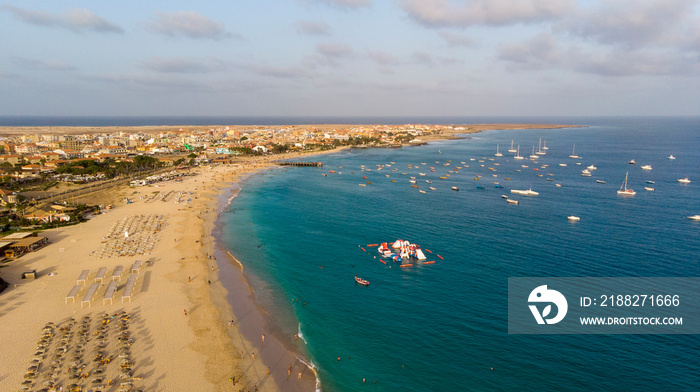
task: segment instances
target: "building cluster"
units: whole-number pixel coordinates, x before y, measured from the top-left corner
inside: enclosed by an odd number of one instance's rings
[[[72,161],[87,159],[101,161],[111,158],[116,161],[127,161],[137,155],[153,155],[164,161],[173,160],[171,156],[196,152],[198,156],[212,158],[240,154],[249,150],[258,153],[274,152],[274,146],[285,146],[285,150],[301,150],[328,145],[344,144],[353,139],[372,140],[376,143],[387,145],[418,141],[421,136],[435,133],[450,126],[420,125],[408,124],[404,125],[372,125],[331,128],[324,126],[239,126],[196,129],[163,130],[150,132],[134,132],[124,131],[111,133],[61,134],[33,134],[0,138],[0,164],[21,165],[21,172],[12,174],[16,177],[24,178],[52,172],[57,168]],[[8,175],[0,170],[0,175]]]

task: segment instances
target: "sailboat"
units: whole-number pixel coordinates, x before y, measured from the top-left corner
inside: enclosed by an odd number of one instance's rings
[[[629,196],[633,196],[637,193],[635,191],[631,189],[627,189],[628,173],[627,171],[625,179],[621,187],[617,192],[618,195]]]
[[[525,158],[521,156],[519,154],[519,146],[518,144],[517,152],[515,156],[514,155],[514,159],[521,160]]]
[[[579,157],[579,156],[575,154],[575,145],[574,143],[572,150],[572,154],[568,156],[571,158],[576,159],[580,158]]]
[[[511,140],[511,145],[509,150],[507,151],[510,153],[515,153],[516,151],[513,147],[513,140]]]
[[[497,151],[495,155],[497,157],[502,157],[503,155],[503,154],[499,152],[499,146],[497,143]]]
[[[546,146],[546,140],[545,140],[543,145],[542,150],[546,150],[550,149]]]
[[[535,154],[535,148],[533,145],[532,156],[531,154],[529,158],[531,159],[535,159],[539,158],[539,156]]]
[[[536,153],[538,155],[546,155],[546,151],[543,151],[542,144],[542,140],[540,137],[539,141],[538,150]]]

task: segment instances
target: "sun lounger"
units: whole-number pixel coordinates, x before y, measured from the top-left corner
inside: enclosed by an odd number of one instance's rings
[[[79,291],[83,286],[78,284],[73,287],[68,294],[65,299],[65,303],[67,303],[67,299],[71,299],[74,304],[75,301],[75,297]]]
[[[89,270],[83,270],[77,280],[77,284],[81,284],[84,285],[86,284],[86,280],[89,274]]]
[[[115,267],[112,277],[112,280],[115,281],[115,280],[120,281],[123,270],[123,266],[119,265],[120,266]]]
[[[103,305],[105,304],[108,299],[111,305],[112,304],[114,295],[117,288],[118,283],[115,281],[111,281],[113,282],[110,282],[106,290],[105,294],[103,298]]]
[[[128,298],[129,302],[131,302],[131,299],[137,275],[130,275],[127,281],[124,291],[122,295],[122,303],[124,303],[124,300]]]
[[[138,260],[134,262],[131,268],[131,273],[134,274],[134,273],[139,274],[142,262],[139,260]]]
[[[96,276],[95,279],[95,283],[99,282],[98,281],[98,279],[100,283],[103,283],[104,276],[106,272],[106,267],[101,267],[98,271]]]
[[[88,289],[82,301],[81,302],[81,308],[83,308],[84,304],[88,304],[89,308],[91,305],[92,297],[93,297],[99,286],[99,284],[97,283],[93,283]]]

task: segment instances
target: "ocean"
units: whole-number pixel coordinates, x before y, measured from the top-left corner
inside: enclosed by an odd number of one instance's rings
[[[508,277],[545,276],[570,277],[700,277],[700,224],[686,217],[700,213],[700,118],[467,118],[448,122],[530,122],[580,124],[588,127],[544,130],[497,130],[468,135],[462,139],[398,149],[353,149],[319,157],[324,167],[278,167],[250,177],[218,223],[223,241],[243,264],[261,305],[273,314],[277,334],[304,353],[317,368],[322,391],[483,391],[696,390],[700,382],[700,340],[697,335],[508,335],[507,283]],[[402,268],[391,262],[383,264],[373,244],[405,239],[429,250],[431,264]],[[534,163],[527,159],[542,138],[548,152]],[[617,195],[627,172],[635,197]],[[511,195],[510,189],[531,189],[540,193],[533,197]],[[512,142],[526,159],[517,162],[508,151]],[[354,282],[354,274],[371,281],[366,288]],[[589,165],[597,166],[589,178],[579,174]],[[519,205],[507,205],[501,194],[519,200]],[[581,217],[577,223],[566,220],[569,214]],[[684,185],[676,180],[688,176],[692,182]],[[580,159],[568,158],[574,148]],[[497,146],[504,157],[494,157]],[[640,169],[649,163],[651,171]]]

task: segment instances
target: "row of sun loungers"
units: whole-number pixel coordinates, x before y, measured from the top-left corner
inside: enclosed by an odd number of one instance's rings
[[[93,284],[89,286],[81,302],[81,309],[85,306],[91,307],[92,302],[96,292],[103,282],[107,269],[106,267],[101,267],[97,272]],[[122,304],[127,298],[130,303],[132,297],[135,284],[142,265],[142,261],[138,260],[131,265],[131,272],[125,286],[122,296]],[[103,298],[103,306],[108,302],[112,305],[115,294],[118,289],[118,283],[121,279],[123,270],[123,266],[119,265],[114,270],[112,276],[112,280],[108,285]],[[77,284],[72,287],[65,299],[66,305],[70,299],[74,304],[76,297],[85,286],[89,274],[89,270],[83,270],[77,280]]]
[[[163,215],[138,215],[124,218],[121,222],[115,223],[103,239],[100,249],[96,251],[95,255],[99,258],[111,258],[125,256],[148,255],[152,250],[157,240],[156,235],[160,230],[165,221]]]

